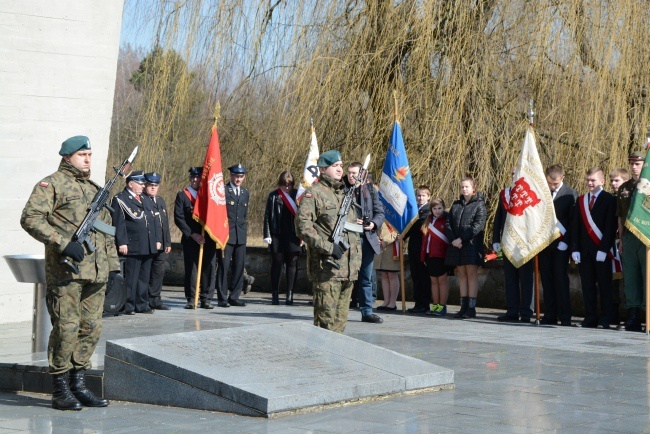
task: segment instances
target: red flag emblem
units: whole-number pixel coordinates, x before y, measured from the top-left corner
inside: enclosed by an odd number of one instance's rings
[[[541,201],[535,192],[525,180],[523,177],[522,177],[515,181],[514,187],[511,189],[510,202],[507,212],[515,216],[521,216],[528,207],[533,207]]]

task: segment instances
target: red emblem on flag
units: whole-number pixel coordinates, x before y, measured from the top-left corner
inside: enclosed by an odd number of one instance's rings
[[[529,184],[522,177],[515,181],[514,187],[512,188],[510,198],[510,204],[507,212],[515,216],[522,216],[527,207],[535,206],[541,201],[535,192],[531,188]]]

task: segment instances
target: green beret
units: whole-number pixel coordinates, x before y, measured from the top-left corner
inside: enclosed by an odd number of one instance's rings
[[[628,161],[634,162],[637,161],[644,161],[646,156],[646,151],[644,150],[639,150],[641,151],[636,151],[629,155]]]
[[[89,138],[85,136],[75,136],[69,138],[62,143],[59,155],[64,156],[71,155],[80,150],[85,149],[91,149]]]
[[[327,151],[320,155],[317,162],[317,166],[325,168],[330,166],[342,160],[340,153],[336,150]]]

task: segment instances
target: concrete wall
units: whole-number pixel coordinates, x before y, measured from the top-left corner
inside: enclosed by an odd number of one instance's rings
[[[21,211],[35,184],[43,177],[55,171],[60,161],[58,151],[63,140],[74,135],[86,135],[90,137],[93,150],[92,179],[103,184],[106,166],[122,15],[123,0],[96,1],[78,0],[3,0],[0,4],[0,141],[0,255],[17,254],[43,254],[43,246],[25,233],[19,225]],[[17,283],[4,260],[0,260],[0,324],[31,319],[33,284]]]

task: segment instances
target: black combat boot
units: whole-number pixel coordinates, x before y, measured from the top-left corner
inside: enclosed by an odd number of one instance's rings
[[[105,407],[109,405],[109,401],[104,398],[99,398],[90,391],[85,384],[85,370],[70,370],[70,390],[77,399],[83,406],[90,407]]]
[[[476,308],[475,310],[476,304],[476,298],[472,298],[470,297],[469,299],[467,312],[463,318],[475,318],[476,316]]]
[[[628,308],[628,317],[627,321],[623,324],[618,326],[616,330],[633,331],[642,331],[640,313],[640,308]]]
[[[274,289],[272,293],[272,305],[279,305],[279,294],[277,289]]]
[[[68,372],[65,373],[52,375],[53,387],[52,406],[54,409],[65,410],[72,410],[77,411],[82,409],[82,405],[75,397],[72,393],[69,386],[69,377]]]
[[[285,304],[288,305],[293,305],[293,292],[290,290],[288,290],[286,294],[286,299]]]
[[[454,316],[454,318],[464,318],[468,309],[469,302],[469,298],[470,297],[466,296],[465,297],[461,297],[461,305],[460,309]]]

